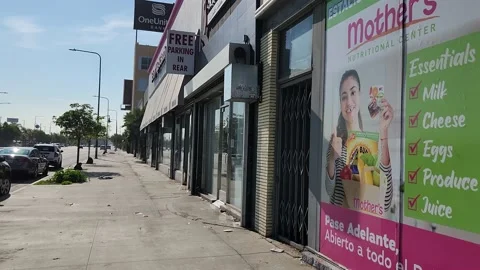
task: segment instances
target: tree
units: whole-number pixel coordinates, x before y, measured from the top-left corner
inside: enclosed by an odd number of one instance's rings
[[[0,125],[0,145],[4,146],[9,146],[14,144],[14,141],[21,140],[22,134],[22,132],[20,128],[17,124],[9,124],[5,122],[1,127]]]
[[[140,130],[140,126],[144,115],[144,110],[135,109],[125,114],[124,119],[125,135],[126,142],[128,143],[127,151],[132,146],[135,157],[137,153],[139,145],[138,142],[141,136]]]
[[[112,141],[116,148],[124,149],[124,141],[125,139],[123,135],[121,134],[115,134],[111,136],[110,139]]]
[[[70,104],[71,110],[67,111],[62,115],[56,119],[55,123],[62,129],[60,133],[72,139],[74,139],[77,144],[77,165],[79,162],[80,145],[82,138],[87,138],[96,133],[101,131],[101,129],[97,123],[94,118],[93,109],[89,104],[85,104],[81,105],[77,103],[73,103],[75,104]]]

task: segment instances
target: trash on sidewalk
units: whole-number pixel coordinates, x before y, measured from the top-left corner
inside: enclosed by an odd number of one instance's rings
[[[145,215],[141,212],[135,212],[135,215]]]
[[[111,207],[110,203],[109,205],[108,203],[107,207]]]
[[[108,179],[113,179],[113,177],[109,176],[101,176],[97,178],[100,179],[105,180]]]
[[[59,260],[61,258],[55,257],[57,258],[53,258],[53,260]]]
[[[231,229],[225,229],[222,231],[227,232],[233,232],[233,230]]]
[[[143,217],[148,217],[148,215],[143,215]]]
[[[283,249],[277,248],[271,248],[270,251],[278,253],[282,253],[285,251]]]

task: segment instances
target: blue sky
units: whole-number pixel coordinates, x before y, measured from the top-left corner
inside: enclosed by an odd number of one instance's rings
[[[48,133],[52,116],[57,116],[69,109],[69,103],[90,103],[96,111],[96,100],[93,96],[98,92],[98,57],[94,55],[68,51],[73,48],[99,52],[102,56],[102,95],[110,99],[110,109],[118,110],[119,128],[122,124],[124,111],[119,111],[123,93],[123,79],[133,79],[133,58],[135,38],[133,23],[134,0],[23,0],[21,1],[4,1],[0,10],[0,34],[2,38],[0,54],[0,90],[9,93],[0,95],[0,102],[12,102],[8,105],[0,105],[0,114],[3,122],[8,117],[19,117],[21,123],[30,128],[34,127],[35,116],[42,116],[37,118],[37,123],[41,124],[44,130]],[[138,31],[138,43],[157,46],[162,33]],[[106,101],[101,99],[101,115],[105,115],[107,110]],[[114,121],[109,129],[111,133],[115,132]],[[59,131],[58,127],[53,126],[51,131]],[[115,112],[111,112],[111,118],[115,119]]]

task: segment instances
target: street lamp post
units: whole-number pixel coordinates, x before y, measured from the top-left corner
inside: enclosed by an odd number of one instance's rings
[[[115,113],[115,135],[118,135],[118,117],[117,110],[110,109],[112,110],[109,111],[114,111]],[[115,144],[115,152],[117,149],[117,144]]]
[[[37,122],[37,118],[41,118],[44,116],[35,116],[34,120],[35,118],[34,123],[34,128],[37,129],[37,124],[38,126]]]
[[[74,49],[69,49],[70,51],[88,53],[97,55],[99,58],[99,71],[98,90],[97,109],[97,123],[99,123],[100,111],[100,105],[101,85],[101,67],[102,59],[100,54],[96,52],[91,51],[81,50],[73,48]],[[96,159],[98,159],[98,134],[96,137],[95,160]]]
[[[108,137],[109,121],[109,110],[110,112],[109,105],[109,99],[107,97],[99,96],[98,97],[106,100],[107,100],[107,122],[106,131],[105,146],[105,150],[103,151],[107,152]],[[97,96],[95,96],[93,97],[97,97]]]

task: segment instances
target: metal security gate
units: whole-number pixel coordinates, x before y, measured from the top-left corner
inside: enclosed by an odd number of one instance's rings
[[[281,240],[288,241],[303,245],[307,245],[308,221],[308,193],[309,171],[310,135],[311,93],[311,80],[310,77],[281,88],[279,97],[278,120],[277,154],[276,169],[276,234]]]

